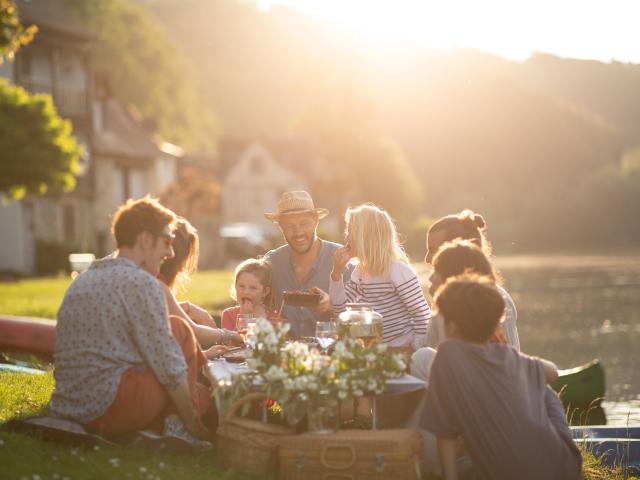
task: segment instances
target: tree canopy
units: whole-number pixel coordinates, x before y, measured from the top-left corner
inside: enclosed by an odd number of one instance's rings
[[[125,103],[133,103],[147,119],[154,121],[164,138],[187,147],[210,150],[215,147],[218,131],[213,111],[201,98],[199,88],[193,73],[193,68],[184,55],[162,28],[145,10],[125,0],[67,0],[85,23],[97,36],[94,52],[94,63],[100,73],[106,76],[116,98]]]
[[[0,188],[9,198],[18,199],[28,193],[45,193],[50,189],[68,191],[74,188],[78,161],[82,150],[73,136],[70,122],[59,117],[50,96],[42,94],[31,95],[22,88],[0,80],[0,160]]]
[[[37,27],[34,25],[24,27],[19,20],[18,13],[15,4],[12,0],[0,0],[0,64],[2,64],[5,58],[12,60],[16,52],[21,46],[29,43],[37,31]]]

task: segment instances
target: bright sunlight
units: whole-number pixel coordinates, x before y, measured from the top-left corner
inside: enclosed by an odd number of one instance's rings
[[[591,1],[569,0],[523,0],[519,1],[499,0],[450,0],[446,1],[418,0],[259,0],[258,5],[264,11],[276,4],[289,5],[309,13],[320,15],[357,34],[369,42],[392,45],[417,44],[431,49],[444,50],[456,47],[467,47],[485,51],[515,60],[525,60],[534,50],[575,58],[589,58],[607,61],[615,59],[627,62],[640,61],[640,45],[637,41],[635,19],[640,18],[640,2],[632,0]]]

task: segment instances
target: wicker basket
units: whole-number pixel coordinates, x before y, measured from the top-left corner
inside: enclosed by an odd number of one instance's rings
[[[278,443],[278,437],[294,433],[293,429],[250,419],[238,417],[235,413],[246,403],[259,401],[268,398],[262,393],[251,393],[236,401],[226,414],[217,430],[217,460],[220,465],[246,474],[259,476],[263,478],[277,475],[278,459],[277,453]]]
[[[279,480],[417,480],[421,478],[422,466],[421,462],[422,444],[420,435],[415,431],[403,429],[395,430],[344,430],[331,434],[320,434],[307,433],[299,435],[279,437]]]

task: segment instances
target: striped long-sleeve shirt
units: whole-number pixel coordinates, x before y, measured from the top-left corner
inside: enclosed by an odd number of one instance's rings
[[[418,280],[417,276],[410,266],[398,261],[394,261],[388,274],[384,277],[370,277],[357,266],[349,263],[346,279],[337,281],[331,280],[329,292],[333,308],[336,313],[344,311],[348,302],[369,303],[383,318],[383,342],[389,346],[398,347],[411,347],[415,349],[423,346],[428,323],[431,317],[431,311]]]

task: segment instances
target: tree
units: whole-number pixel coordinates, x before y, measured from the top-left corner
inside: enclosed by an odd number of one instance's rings
[[[189,147],[210,150],[216,146],[217,125],[212,111],[204,105],[191,66],[160,25],[143,9],[125,0],[67,0],[82,20],[98,37],[94,49],[94,64],[100,66],[100,72],[106,76],[116,98],[123,102],[135,104],[145,117],[156,122],[159,133],[170,141]]]
[[[0,64],[2,64],[5,57],[12,61],[16,51],[22,46],[29,43],[37,31],[37,27],[33,25],[25,27],[20,23],[15,3],[11,0],[0,0]]]
[[[27,193],[44,193],[50,189],[58,189],[68,191],[74,188],[77,165],[82,149],[72,135],[70,122],[59,117],[50,96],[43,94],[31,95],[22,88],[0,81],[0,188],[9,198],[19,199]]]
[[[217,210],[220,197],[220,186],[216,180],[215,176],[208,170],[200,167],[192,166],[185,166],[179,170],[178,178],[161,193],[160,197],[161,203],[179,214],[187,218],[192,219],[202,216],[211,215]]]

